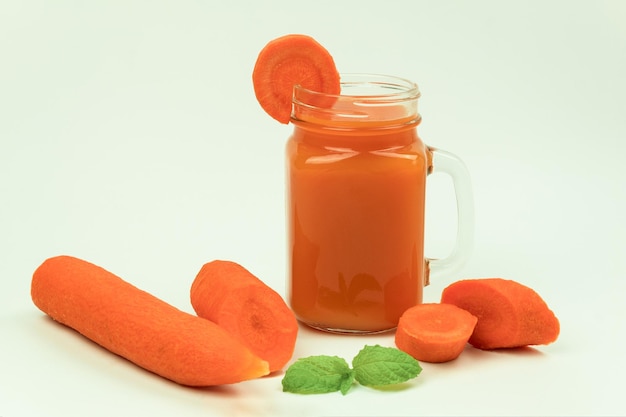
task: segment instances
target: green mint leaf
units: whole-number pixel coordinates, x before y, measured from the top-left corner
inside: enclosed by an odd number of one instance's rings
[[[342,358],[334,356],[319,355],[299,359],[288,368],[282,380],[283,391],[287,392],[303,394],[314,394],[338,391],[345,395],[354,381],[354,372],[350,368],[347,362]]]
[[[355,357],[352,362],[353,369],[355,373],[355,379],[361,384],[367,386],[380,386],[401,383],[416,377],[420,373],[422,369],[418,361],[406,353],[395,348],[378,346],[365,346]]]

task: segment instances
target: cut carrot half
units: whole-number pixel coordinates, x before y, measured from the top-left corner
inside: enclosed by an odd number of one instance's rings
[[[477,318],[468,312],[451,304],[444,304],[428,303],[414,306],[405,311],[399,321],[396,332],[395,341],[397,347],[420,361],[437,363],[450,361],[457,358],[463,351],[477,323]]]
[[[262,108],[272,117],[283,124],[289,123],[291,115],[293,90],[294,86],[299,85],[309,90],[321,93],[336,95],[341,92],[340,77],[332,57],[326,49],[310,36],[298,34],[289,34],[270,41],[260,52],[255,65],[252,76],[255,95]]]
[[[298,330],[298,324],[294,314],[278,293],[242,266],[232,261],[215,260],[204,265],[193,281],[190,293],[191,303],[198,316],[216,323],[245,345],[256,355],[269,363],[270,372],[278,371],[291,359],[295,347]]]
[[[482,349],[510,348],[531,345],[540,345],[552,343],[557,339],[560,331],[559,320],[538,293],[532,289],[516,281],[499,278],[481,278],[457,281],[445,288],[442,294],[441,302],[455,305],[468,311],[478,317],[478,322],[469,342],[473,346]]]

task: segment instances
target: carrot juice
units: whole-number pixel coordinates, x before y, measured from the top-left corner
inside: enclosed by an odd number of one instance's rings
[[[417,108],[419,93],[415,84],[397,78],[376,76],[375,81],[364,81],[361,76],[354,76],[357,80],[342,82],[342,95],[331,97],[296,89],[294,93],[293,133],[287,144],[287,200],[289,259],[288,295],[290,304],[299,320],[313,327],[329,331],[364,333],[379,332],[395,328],[402,313],[411,306],[421,303],[425,276],[424,247],[424,217],[426,177],[430,169],[430,151],[420,140],[416,128],[420,120]]]

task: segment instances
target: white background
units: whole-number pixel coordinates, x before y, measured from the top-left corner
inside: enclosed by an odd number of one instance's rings
[[[197,416],[616,415],[626,414],[623,396],[626,270],[625,249],[626,55],[626,1],[297,1],[40,1],[25,0],[0,2],[0,416]],[[423,373],[400,391],[385,392],[357,386],[348,393],[305,396],[281,393],[280,374],[231,386],[202,389],[185,388],[144,371],[49,320],[31,302],[29,292],[31,274],[45,258],[65,253],[97,264],[186,311],[192,311],[188,297],[191,282],[203,263],[216,259],[236,260],[284,295],[285,256],[283,151],[291,127],[278,124],[261,110],[252,93],[251,74],[256,55],[269,39],[295,31],[313,36],[332,53],[340,71],[384,73],[412,79],[420,85],[421,135],[427,144],[454,152],[466,162],[473,179],[476,215],[475,249],[470,261],[460,273],[439,278],[426,290],[425,301],[437,301],[444,287],[459,278],[498,276],[515,279],[536,289],[560,318],[563,333],[555,344],[524,350],[486,353],[469,347],[458,360],[445,364],[423,364]],[[444,256],[454,238],[455,209],[449,180],[433,175],[429,181],[427,253],[432,256]],[[338,355],[350,360],[367,342],[393,346],[393,335],[354,337],[319,334],[302,328],[293,358],[319,354]]]

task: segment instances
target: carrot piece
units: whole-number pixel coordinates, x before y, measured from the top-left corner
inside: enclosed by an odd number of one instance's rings
[[[262,376],[269,373],[268,365],[216,324],[180,310],[146,292],[141,290],[104,269],[83,260],[66,255],[46,259],[34,272],[31,284],[31,297],[36,306],[55,320],[73,329],[112,352],[125,358],[143,368],[182,385],[195,386],[206,386],[233,383]]]
[[[254,67],[252,78],[255,95],[262,108],[273,118],[284,124],[289,123],[292,107],[293,86],[299,85],[311,91],[335,95],[340,93],[340,77],[332,57],[326,49],[310,36],[298,34],[289,34],[270,41],[260,52]]]
[[[553,343],[557,338],[560,331],[560,325],[557,318],[544,301],[534,290],[515,281],[499,278],[484,278],[457,281],[443,290],[441,302],[453,304],[468,311],[478,317],[478,322],[469,342],[473,346],[482,349],[508,348]]]
[[[396,347],[409,354],[418,360],[428,362],[445,362],[455,359],[460,355],[467,343],[477,322],[477,318],[468,312],[455,306],[448,304],[425,303],[414,306],[405,311],[399,320],[395,336]]]
[[[232,261],[216,260],[203,265],[193,282],[190,293],[191,303],[198,316],[211,320],[229,332],[246,346],[255,354],[269,363],[270,373],[279,370],[291,359],[295,346],[298,329],[297,321],[293,312],[286,304],[280,295],[242,266]]]

